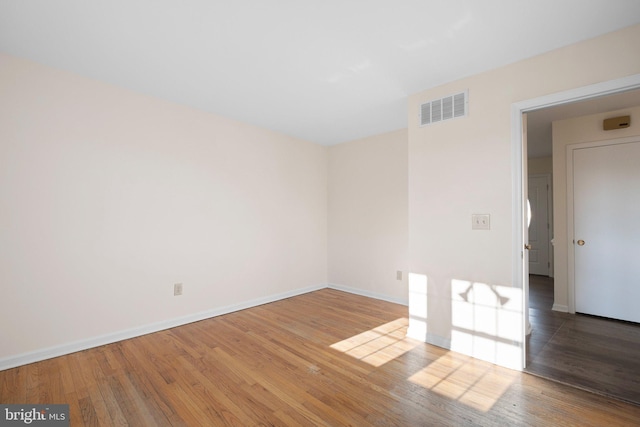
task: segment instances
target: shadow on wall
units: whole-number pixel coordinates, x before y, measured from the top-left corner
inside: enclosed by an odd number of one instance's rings
[[[421,274],[409,273],[409,325],[407,333],[409,337],[465,354],[503,366],[515,369],[522,369],[522,355],[524,350],[522,340],[522,290],[517,288],[456,279],[450,281],[450,299],[438,296],[433,292],[429,292],[428,276]],[[435,312],[439,315],[429,319],[428,312]],[[445,308],[439,305],[450,304],[450,311]]]

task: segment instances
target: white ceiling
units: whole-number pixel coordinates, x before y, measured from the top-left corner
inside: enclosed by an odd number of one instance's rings
[[[0,51],[155,96],[265,127],[321,144],[330,145],[407,126],[406,98],[413,93],[640,22],[640,0],[397,0],[234,0],[90,0],[0,0]]]

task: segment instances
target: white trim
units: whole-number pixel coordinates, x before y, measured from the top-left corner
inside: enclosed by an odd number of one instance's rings
[[[427,332],[425,341],[430,344],[435,345],[439,347],[444,348],[448,350],[452,350],[452,346],[451,339],[432,334],[428,333]],[[475,357],[472,353],[471,357]]]
[[[573,243],[575,239],[574,220],[574,180],[573,159],[574,151],[582,149],[623,144],[640,142],[640,136],[630,136],[632,137],[615,138],[603,140],[578,143],[570,144],[566,146],[566,160],[567,214],[567,249],[568,303],[568,313],[576,313],[575,294],[575,244]]]
[[[552,309],[552,311],[555,311],[567,313],[569,312],[569,309],[567,305],[565,305],[553,304]]]
[[[526,276],[528,268],[525,264],[527,258],[524,253],[524,246],[526,241],[525,232],[525,221],[526,209],[524,205],[526,192],[524,174],[526,170],[526,153],[523,153],[523,127],[522,118],[523,108],[518,104],[512,104],[511,117],[512,160],[512,215],[513,223],[512,230],[513,240],[512,245],[513,263],[512,276],[513,286],[523,290],[522,303],[522,321],[521,340],[522,344],[521,359],[515,369],[523,370],[526,365],[526,337],[529,331],[528,304],[525,286],[527,282]]]
[[[342,285],[332,284],[322,284],[271,295],[209,310],[159,322],[69,343],[55,346],[0,359],[0,371],[92,348],[176,327],[265,304],[327,288],[333,289],[371,298],[408,306],[408,300],[389,296]]]
[[[603,96],[640,88],[640,74],[636,74],[625,77],[568,90],[514,103],[511,109],[517,108],[521,113],[545,108],[590,99],[596,97]]]
[[[198,321],[265,304],[307,293],[326,288],[328,285],[322,284],[293,290],[250,300],[236,304],[220,307],[205,311],[129,329],[100,336],[25,353],[0,359],[0,371],[72,353],[156,332],[168,329]]]
[[[526,155],[523,151],[522,131],[523,129],[522,114],[526,112],[549,107],[640,88],[640,73],[634,75],[594,84],[518,102],[512,104],[511,111],[512,178],[512,213],[513,225],[512,229],[513,241],[512,248],[513,286],[524,290],[525,279],[524,275],[526,271],[524,264],[523,248],[524,244],[524,226],[523,188],[525,183],[523,163],[526,159]],[[523,318],[522,337],[523,347],[520,371],[526,364],[526,328],[527,320],[525,316],[527,310],[525,298],[523,297],[522,313]]]
[[[408,298],[402,298],[392,297],[387,295],[365,290],[361,289],[338,284],[328,284],[328,288],[362,296],[398,304],[408,306]]]
[[[406,334],[407,337],[413,339],[420,341],[446,349],[450,351],[452,347],[451,343],[451,339],[446,338],[426,332],[422,331],[417,331],[413,328],[409,327]],[[470,355],[472,357],[476,356]]]
[[[567,293],[568,313],[575,314],[575,287],[574,253],[573,242],[574,238],[573,223],[574,214],[573,187],[573,153],[570,145],[565,147],[566,153],[566,204],[566,217],[567,225],[566,227],[567,239],[566,243],[567,247]]]

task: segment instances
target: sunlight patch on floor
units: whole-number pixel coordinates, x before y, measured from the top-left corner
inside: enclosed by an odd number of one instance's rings
[[[331,345],[332,348],[365,362],[373,366],[378,367],[404,354],[422,343],[417,342],[405,338],[408,322],[408,318],[400,318],[393,321],[356,335]]]
[[[490,410],[512,384],[518,373],[464,356],[449,352],[416,373],[409,378],[410,381],[448,398],[458,401],[478,410],[486,412]]]

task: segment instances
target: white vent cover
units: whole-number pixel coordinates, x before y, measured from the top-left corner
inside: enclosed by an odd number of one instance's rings
[[[464,92],[447,96],[440,99],[432,100],[421,104],[420,109],[420,126],[422,126],[450,119],[467,116],[467,105],[468,99],[467,91]]]

